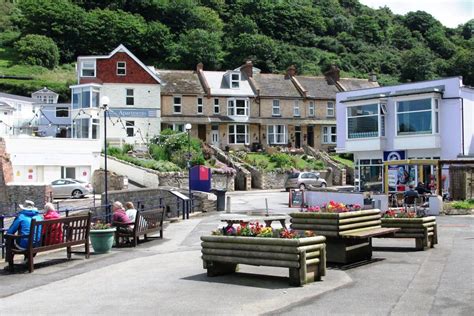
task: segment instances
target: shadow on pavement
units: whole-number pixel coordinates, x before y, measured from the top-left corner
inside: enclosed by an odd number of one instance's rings
[[[373,251],[388,252],[413,252],[420,251],[415,248],[411,247],[382,247],[378,246],[380,247],[372,247]]]
[[[327,263],[327,267],[328,269],[339,270],[347,270],[374,263],[386,260],[383,258],[374,258],[369,260],[365,260],[349,264],[343,264],[331,263]]]
[[[183,280],[225,284],[268,289],[283,289],[294,288],[288,284],[289,278],[285,277],[273,276],[258,274],[245,273],[241,272],[236,273],[222,276],[208,277],[206,273],[203,273],[183,278]]]
[[[79,261],[83,259],[69,259],[65,258],[63,259],[49,259],[46,261],[42,262],[34,263],[34,267],[35,271],[39,269],[53,266],[58,265],[65,263],[69,263],[75,261]],[[0,270],[0,275],[20,274],[27,273],[28,273],[28,268],[26,263],[15,263],[14,266],[14,270],[10,271],[7,266],[3,269]]]

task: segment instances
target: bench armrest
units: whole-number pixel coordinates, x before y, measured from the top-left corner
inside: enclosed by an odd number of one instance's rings
[[[5,234],[4,236],[5,240],[11,240],[18,239],[30,236],[28,235],[19,235]]]

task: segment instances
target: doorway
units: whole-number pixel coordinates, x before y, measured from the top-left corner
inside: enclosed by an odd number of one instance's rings
[[[309,147],[313,147],[314,149],[314,126],[307,126],[307,143]]]
[[[204,142],[206,142],[206,125],[202,124],[199,124],[198,127],[198,138]]]
[[[301,126],[295,126],[295,148],[301,148]]]
[[[212,145],[217,146],[219,146],[219,126],[217,125],[212,125],[211,128],[211,141]]]

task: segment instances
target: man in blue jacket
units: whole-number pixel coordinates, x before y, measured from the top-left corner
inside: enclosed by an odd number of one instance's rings
[[[34,202],[27,199],[23,205],[20,204],[20,208],[22,209],[17,216],[8,230],[6,234],[14,234],[18,232],[23,236],[28,236],[30,232],[31,221],[34,219],[37,221],[42,221],[43,217],[35,207]],[[28,244],[28,237],[19,238],[19,242],[16,241],[15,244],[18,248],[27,248]],[[39,242],[41,238],[41,229],[38,229],[35,235],[33,240],[35,244]]]

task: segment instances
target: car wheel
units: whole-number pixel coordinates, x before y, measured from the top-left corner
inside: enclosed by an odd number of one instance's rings
[[[327,184],[323,182],[322,184],[321,182],[321,188],[326,188],[327,186]]]
[[[300,184],[299,187],[300,190],[305,190],[306,187],[305,184]]]
[[[73,198],[79,198],[83,195],[82,191],[81,191],[77,189],[73,191],[71,195],[72,195]]]

